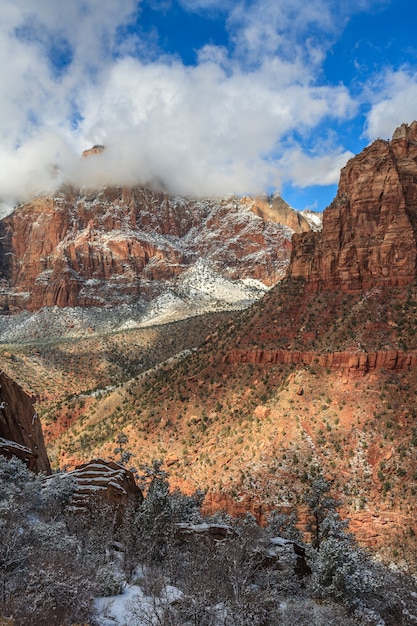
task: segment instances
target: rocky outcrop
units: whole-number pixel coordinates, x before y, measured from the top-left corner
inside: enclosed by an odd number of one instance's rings
[[[273,537],[268,540],[262,545],[253,548],[260,568],[273,568],[280,569],[282,566],[280,562],[282,554],[284,550],[290,548],[295,555],[294,564],[294,572],[300,579],[305,577],[311,575],[311,569],[307,563],[306,556],[306,550],[302,545],[294,541],[279,537]],[[191,538],[201,541],[207,540],[211,542],[222,542],[239,537],[239,532],[229,525],[225,524],[204,523],[199,524],[185,523],[179,523],[175,525],[177,541],[186,541]]]
[[[282,224],[290,228],[296,233],[307,232],[311,232],[311,227],[308,221],[303,214],[292,208],[284,199],[279,196],[274,196],[271,198],[246,198],[248,205],[253,213],[263,218],[264,220]]]
[[[391,141],[378,140],[353,159],[342,169],[336,198],[323,214],[323,230],[319,233],[305,233],[292,237],[293,248],[288,277],[306,279],[306,288],[310,290],[341,290],[347,292],[357,292],[373,286],[400,286],[412,283],[417,276],[417,121],[408,126],[404,124],[396,130]]]
[[[223,541],[229,537],[237,536],[237,533],[230,525],[218,523],[206,523],[196,524],[184,522],[185,523],[177,523],[175,526],[176,534],[178,538],[189,537],[199,537],[212,539],[214,541]]]
[[[397,350],[391,350],[372,352],[357,351],[353,352],[336,352],[320,354],[313,352],[305,352],[294,350],[277,350],[249,349],[245,350],[233,349],[224,358],[224,362],[234,364],[250,363],[260,365],[294,364],[301,365],[316,365],[326,368],[363,372],[384,368],[388,370],[403,370],[417,367],[417,352],[408,353]]]
[[[3,373],[0,373],[0,454],[7,457],[16,456],[27,463],[28,467],[33,471],[51,473],[51,469],[44,442],[40,421],[29,396],[23,391],[19,385]]]
[[[105,150],[105,146],[101,144],[96,144],[91,148],[83,151],[82,153],[82,157],[88,157],[100,154]]]
[[[140,505],[143,499],[142,493],[136,483],[132,473],[118,463],[101,459],[95,459],[76,467],[73,471],[61,475],[65,479],[70,478],[75,479],[76,487],[70,506],[77,511],[89,511],[94,510],[94,504],[104,501],[121,510],[130,504],[135,508]]]
[[[4,311],[37,310],[45,306],[100,306],[130,303],[140,298],[147,302],[172,287],[179,275],[201,259],[209,261],[215,270],[228,279],[255,278],[267,285],[273,285],[285,275],[291,251],[290,240],[295,228],[301,231],[307,226],[290,206],[280,213],[266,201],[256,202],[247,198],[205,199],[197,200],[174,197],[144,188],[111,188],[87,194],[67,187],[53,196],[38,198],[18,208],[0,222],[0,305]],[[278,221],[281,213],[284,225]]]

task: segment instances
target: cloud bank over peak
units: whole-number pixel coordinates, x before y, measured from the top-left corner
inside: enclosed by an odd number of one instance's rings
[[[337,183],[340,168],[352,154],[336,136],[320,140],[322,149],[316,145],[326,124],[340,125],[354,118],[365,100],[370,104],[364,134],[371,139],[382,129],[395,127],[395,109],[411,111],[417,83],[415,75],[407,86],[410,73],[405,67],[355,95],[343,82],[323,80],[323,65],[330,49],[352,14],[382,6],[381,0],[356,0],[343,10],[336,0],[312,0],[307,6],[299,0],[198,0],[194,3],[187,0],[72,0],[66,4],[50,0],[3,0],[0,28],[0,62],[3,74],[0,91],[0,200],[10,204],[53,189],[62,182],[88,187],[116,184],[159,184],[173,193],[193,195],[257,193],[272,189],[279,192],[284,184],[302,187]],[[143,28],[147,11],[164,19],[175,9],[207,21],[207,38],[201,37],[193,63],[183,61],[181,50],[167,50],[158,37],[158,19],[151,28]],[[105,152],[91,159],[80,159],[81,151],[98,143],[107,145]],[[209,26],[215,22],[222,30],[222,42],[212,39]],[[408,107],[400,99],[398,87],[407,95]]]

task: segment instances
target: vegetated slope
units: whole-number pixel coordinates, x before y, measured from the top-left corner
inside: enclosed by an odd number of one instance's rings
[[[177,485],[208,488],[207,506],[227,506],[233,511],[253,510],[260,519],[269,506],[299,507],[307,478],[319,468],[332,480],[334,492],[340,499],[358,538],[368,544],[397,550],[405,542],[415,551],[412,536],[417,531],[413,503],[417,492],[416,331],[417,296],[416,269],[417,123],[397,129],[392,142],[377,142],[347,164],[341,175],[340,189],[334,203],[325,211],[323,232],[293,237],[293,255],[287,278],[250,309],[236,316],[233,322],[209,336],[199,350],[184,359],[110,392],[86,412],[77,426],[51,445],[56,459],[63,463],[99,452],[111,456],[117,432],[128,434],[136,465],[153,457],[164,458]],[[373,229],[373,237],[366,236],[367,227]],[[333,253],[330,265],[326,250]]]
[[[106,324],[97,323],[97,327],[87,326],[80,328],[71,328],[72,334],[62,337],[53,328],[51,310],[43,310],[36,315],[39,335],[31,338],[22,329],[20,334],[27,339],[17,342],[3,343],[0,348],[0,367],[23,387],[26,392],[32,395],[43,408],[50,403],[62,403],[78,394],[91,394],[107,387],[112,387],[154,367],[178,353],[196,348],[205,337],[234,314],[224,312],[203,315],[165,325],[143,328],[129,327],[129,323],[114,324],[118,330],[112,331],[112,316],[108,311],[105,315]],[[59,312],[73,327],[74,309],[64,309]],[[69,408],[65,421],[76,418]],[[32,330],[32,319],[28,328]],[[50,332],[47,337],[48,323]]]
[[[176,294],[178,278],[202,259],[216,280],[238,281],[250,279],[263,282],[258,287],[271,286],[284,276],[288,265],[291,247],[290,240],[292,233],[310,229],[311,218],[303,217],[280,198],[239,198],[235,197],[195,199],[175,197],[145,188],[107,188],[93,193],[65,187],[52,196],[40,197],[15,209],[12,214],[0,221],[0,305],[4,312],[33,311],[49,306],[70,307],[117,306],[136,303],[145,307],[146,303],[168,292],[191,301],[193,297],[180,285]],[[253,285],[239,283],[242,295],[233,300],[252,300],[260,297],[264,291]]]

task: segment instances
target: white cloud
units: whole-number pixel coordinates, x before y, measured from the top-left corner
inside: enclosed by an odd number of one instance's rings
[[[0,96],[0,199],[23,198],[53,187],[57,182],[52,165],[59,163],[61,177],[81,185],[161,181],[174,192],[194,194],[249,193],[280,186],[284,177],[300,185],[334,182],[336,166],[343,161],[343,150],[334,157],[309,157],[300,148],[288,150],[290,134],[307,135],[324,120],[350,118],[356,106],[345,86],[319,86],[316,79],[328,45],[327,37],[333,37],[345,19],[339,3],[326,0],[259,0],[235,2],[212,0],[180,1],[189,11],[230,10],[227,25],[233,45],[226,48],[208,43],[200,49],[197,66],[186,66],[178,59],[162,57],[152,63],[142,54],[148,42],[133,34],[121,39],[121,31],[140,7],[137,0],[73,0],[63,3],[52,0],[3,0],[0,28],[0,62],[2,69]],[[106,143],[107,150],[95,159],[79,160],[80,151],[95,143]],[[67,55],[65,68],[53,62],[54,55]],[[366,0],[349,3],[352,11],[363,5]],[[305,37],[311,31],[323,37]],[[159,6],[167,10],[165,0]]]
[[[207,62],[195,67],[185,67],[180,63],[145,65],[135,59],[126,59],[115,64],[98,89],[94,88],[87,94],[84,108],[85,118],[79,132],[91,143],[105,143],[109,148],[99,163],[102,168],[108,162],[108,176],[128,182],[138,178],[143,182],[157,179],[176,192],[195,194],[259,192],[272,185],[279,185],[281,176],[272,157],[266,157],[279,149],[281,139],[290,131],[312,128],[326,116],[347,116],[353,104],[345,88],[317,88],[313,86],[292,84],[295,66],[282,63],[271,64],[252,73],[243,73],[237,69],[230,75],[215,63]],[[298,74],[305,74],[301,67]]]
[[[296,147],[292,150],[287,152],[285,156],[279,164],[292,184],[302,188],[315,185],[329,185],[338,183],[340,175],[341,168],[344,167],[347,161],[355,155],[348,151],[332,150],[334,151],[326,150],[326,154],[314,155],[309,155],[301,151],[300,147]]]
[[[0,140],[13,146],[22,142],[41,126],[65,126],[70,123],[71,107],[77,100],[85,85],[104,69],[111,58],[111,52],[115,47],[117,28],[127,20],[134,10],[135,0],[122,0],[116,3],[112,0],[76,0],[59,4],[53,0],[34,0],[29,3],[24,0],[3,0],[0,27],[0,64],[2,68],[2,79],[0,89],[0,103],[2,114],[0,121]],[[71,61],[63,75],[56,76],[53,58],[65,51]]]
[[[391,137],[395,128],[405,122],[410,123],[417,118],[417,73],[403,69],[396,72],[392,71],[388,72],[373,88],[373,92],[370,98],[372,105],[367,117],[367,122],[365,131],[365,135],[371,140],[378,138],[386,139]]]
[[[79,160],[79,155],[72,149],[67,141],[57,133],[43,130],[15,150],[10,150],[0,146],[0,180],[1,200],[11,205],[16,201],[27,199],[44,191],[52,191],[60,179],[54,165],[58,163],[66,170],[72,169]]]
[[[324,53],[334,41],[337,35],[341,33],[351,15],[382,3],[377,0],[352,0],[348,3],[336,0],[259,0],[236,2],[228,18],[228,25],[233,37],[237,53],[251,64],[257,63],[261,59],[271,55],[278,54],[288,59],[301,58],[309,64],[321,61]]]

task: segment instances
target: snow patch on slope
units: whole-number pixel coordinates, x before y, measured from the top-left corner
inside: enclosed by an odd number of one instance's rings
[[[240,310],[249,306],[262,297],[270,289],[261,282],[254,279],[230,280],[225,278],[214,270],[212,264],[200,258],[196,264],[184,272],[179,278],[172,290],[161,295],[151,302],[141,321],[140,326],[147,326],[160,324],[206,313],[230,310]]]
[[[300,212],[307,221],[313,231],[317,232],[322,230],[323,214],[318,212],[315,212],[308,209]]]
[[[228,304],[246,306],[265,294],[268,289],[264,284],[252,278],[248,283],[248,279],[232,281],[222,276],[213,269],[212,265],[200,258],[196,264],[182,274],[178,281],[177,292],[187,299],[214,300]]]
[[[70,308],[46,307],[34,313],[24,312],[11,316],[0,316],[0,343],[27,342],[51,339],[55,337],[79,337],[89,335],[95,332],[101,333],[132,329],[168,323],[211,312],[240,310],[250,306],[270,289],[258,280],[248,278],[237,280],[228,279],[215,271],[211,263],[200,258],[196,264],[182,274],[175,285],[148,303],[139,300],[134,304],[109,307]]]

